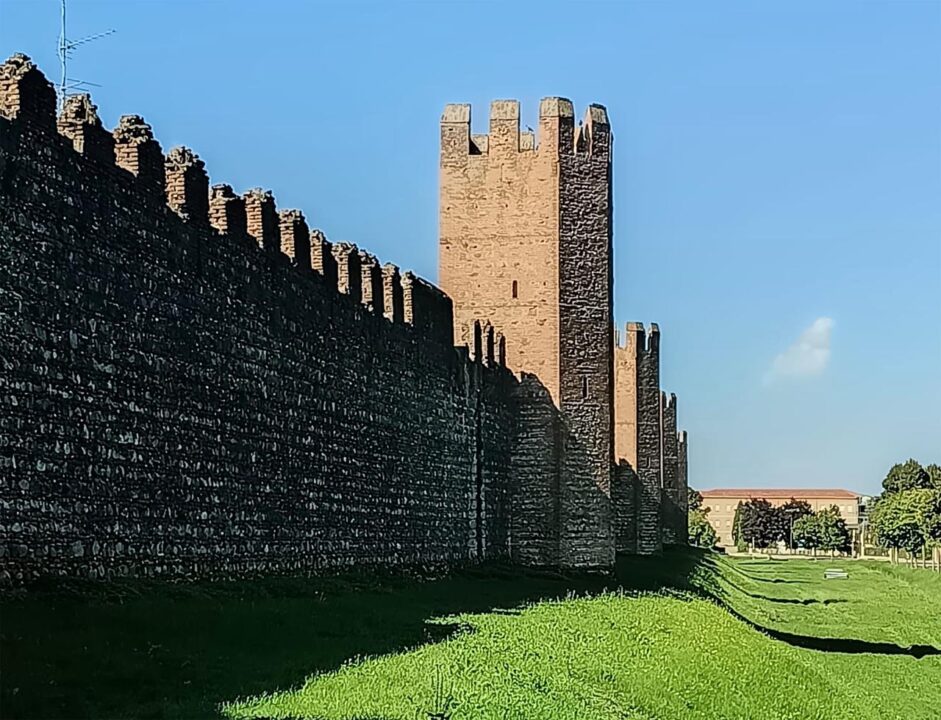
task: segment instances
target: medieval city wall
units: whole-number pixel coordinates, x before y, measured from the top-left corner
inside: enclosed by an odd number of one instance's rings
[[[494,102],[489,135],[470,135],[468,106],[448,106],[442,119],[442,271],[459,299],[349,243],[332,243],[297,210],[279,210],[270,191],[210,184],[204,163],[187,147],[164,152],[143,118],[123,115],[114,131],[105,130],[88,96],[70,96],[57,118],[52,86],[24,55],[0,65],[0,581],[20,583],[42,576],[209,578],[319,571],[353,566],[434,564],[506,558],[531,566],[608,568],[617,551],[650,554],[685,536],[686,436],[660,414],[659,328],[629,323],[624,345],[614,342],[611,329],[611,137],[605,110],[592,105],[576,130],[570,101],[553,97],[541,101],[539,136],[520,132],[518,102]],[[508,325],[509,343],[488,320]]]
[[[125,115],[113,133],[103,129],[89,101],[73,97],[57,122],[53,89],[28,60],[19,55],[0,67],[0,572],[15,583],[46,574],[207,578],[358,566],[451,562],[507,555],[510,549],[511,441],[517,433],[513,403],[518,383],[501,363],[505,345],[488,327],[478,347],[454,349],[450,299],[431,285],[351,246],[331,245],[295,211],[278,212],[271,193],[255,190],[238,197],[228,186],[209,187],[204,166],[194,154],[181,148],[165,156],[143,119]]]

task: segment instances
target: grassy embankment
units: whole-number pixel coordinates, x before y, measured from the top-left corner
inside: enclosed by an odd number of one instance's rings
[[[825,562],[741,560],[676,551],[663,559],[624,559],[614,579],[561,578],[496,567],[426,582],[405,579],[285,580],[171,589],[123,585],[107,597],[77,599],[49,593],[3,602],[0,683],[2,717],[128,717],[501,718],[801,718],[941,718],[941,582],[938,574],[877,564],[847,563],[849,580],[823,581]]]

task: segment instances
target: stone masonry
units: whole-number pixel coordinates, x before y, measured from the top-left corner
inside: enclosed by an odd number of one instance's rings
[[[661,517],[664,545],[676,544],[678,537],[678,464],[676,395],[661,392],[660,403],[662,437],[661,446],[662,468],[662,483],[663,491],[661,509]]]
[[[684,430],[677,433],[678,458],[678,478],[677,482],[679,494],[677,528],[679,534],[678,538],[679,544],[688,544],[688,490],[689,486],[688,475],[688,432]]]
[[[108,132],[87,95],[69,97],[57,118],[53,87],[27,57],[16,54],[0,67],[0,584],[25,584],[42,576],[230,578],[269,573],[309,573],[348,567],[447,564],[503,558],[527,565],[606,570],[618,551],[652,553],[662,546],[662,427],[659,410],[659,331],[632,325],[624,348],[612,339],[611,134],[605,110],[593,105],[577,127],[569,100],[542,100],[538,136],[520,131],[518,102],[494,102],[488,135],[471,135],[469,106],[448,105],[441,122],[441,282],[447,293],[349,243],[332,243],[297,209],[279,209],[271,191],[256,188],[239,195],[228,184],[211,184],[205,163],[188,147],[164,151],[143,117],[126,115]],[[686,486],[686,436],[673,426],[675,486]]]

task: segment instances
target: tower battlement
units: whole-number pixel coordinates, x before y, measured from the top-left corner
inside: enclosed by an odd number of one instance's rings
[[[592,104],[586,109],[582,121],[576,125],[574,107],[569,99],[558,97],[546,97],[540,101],[538,128],[537,132],[520,130],[520,104],[518,100],[496,100],[491,103],[489,115],[489,130],[487,134],[475,134],[471,133],[472,109],[469,104],[448,104],[441,115],[441,149],[442,163],[476,162],[468,158],[484,156],[501,158],[518,153],[581,156],[610,159],[611,144],[609,119],[604,105]]]

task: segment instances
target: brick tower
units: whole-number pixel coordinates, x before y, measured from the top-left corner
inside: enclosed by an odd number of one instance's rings
[[[454,301],[456,342],[462,342],[461,329],[484,317],[506,336],[508,367],[537,377],[558,409],[561,431],[557,495],[559,563],[571,567],[607,567],[614,561],[609,499],[613,453],[611,133],[605,108],[592,104],[578,127],[570,100],[548,97],[540,102],[538,133],[520,132],[519,102],[505,99],[491,103],[488,135],[471,135],[470,105],[447,105],[441,119],[439,283]]]

